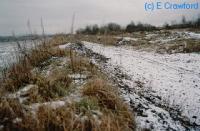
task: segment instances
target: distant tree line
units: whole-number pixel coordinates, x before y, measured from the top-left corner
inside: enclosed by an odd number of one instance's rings
[[[164,28],[167,29],[174,29],[189,28],[200,28],[200,16],[199,14],[198,18],[192,21],[190,20],[191,21],[186,20],[185,16],[183,16],[181,21],[182,22],[178,23],[175,21],[172,22],[170,26],[167,22],[164,26]]]
[[[137,25],[133,22],[132,22],[126,26],[125,32],[131,33],[137,31],[151,31],[158,30],[157,27],[154,26],[149,24],[144,24],[139,22]]]
[[[109,24],[99,27],[97,24],[93,25],[89,25],[84,28],[77,30],[77,33],[80,34],[90,34],[94,35],[99,34],[111,33],[115,33],[117,32],[119,33],[123,31],[122,27],[118,24],[114,23],[109,23]]]
[[[140,22],[137,24],[136,24],[133,22],[129,23],[127,26],[123,27],[116,23],[108,23],[107,25],[101,26],[96,25],[98,24],[93,25],[89,25],[84,28],[79,29],[75,32],[78,34],[89,34],[93,35],[100,34],[111,34],[126,33],[130,33],[138,31],[152,31],[159,30],[164,28],[165,29],[173,29],[190,28],[200,28],[200,14],[199,17],[196,19],[192,21],[187,21],[185,17],[183,15],[182,20],[182,21],[178,23],[174,21],[170,24],[167,23],[162,26],[164,27],[156,27],[152,25],[148,24],[145,24]]]
[[[84,28],[79,29],[77,30],[77,34],[89,34],[93,35],[100,34],[106,34],[104,33],[110,34],[114,34],[126,32],[131,33],[131,32],[140,31],[150,31],[157,30],[157,28],[156,27],[149,24],[145,24],[141,23],[136,24],[133,22],[132,22],[125,27],[125,28],[116,23],[108,23],[107,25],[101,26],[96,25],[98,24],[93,25],[89,25]]]

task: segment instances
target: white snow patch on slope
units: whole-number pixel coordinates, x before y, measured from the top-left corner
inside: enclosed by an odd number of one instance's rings
[[[196,39],[200,39],[200,34],[192,32],[184,32],[187,34],[192,38]]]
[[[30,108],[35,111],[37,111],[40,106],[48,106],[54,109],[64,106],[66,103],[67,102],[59,100],[57,101],[50,102],[40,103],[36,103],[31,105]]]
[[[71,44],[72,43],[65,43],[67,44],[59,45],[60,50],[61,49],[65,49],[68,48]]]
[[[122,39],[126,41],[137,41],[138,39],[137,38],[127,37],[116,37],[114,38],[121,39]]]
[[[22,103],[25,99],[26,101],[26,97],[24,97],[20,96],[26,94],[29,90],[36,87],[36,85],[29,84],[31,85],[28,85],[22,88],[16,92],[11,94],[8,94],[8,98],[15,98],[19,99],[20,103]]]

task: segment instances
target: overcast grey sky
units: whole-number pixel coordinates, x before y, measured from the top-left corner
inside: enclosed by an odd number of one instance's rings
[[[188,19],[193,19],[198,16],[198,13],[200,13],[200,10],[170,11],[166,10],[162,10],[151,12],[146,12],[144,9],[144,3],[147,1],[157,1],[155,0],[0,0],[0,35],[10,35],[13,30],[17,34],[25,34],[28,32],[27,25],[27,21],[29,20],[32,28],[35,32],[40,33],[41,31],[40,24],[40,20],[42,16],[45,28],[45,33],[54,33],[69,32],[71,24],[73,12],[75,12],[76,16],[75,23],[75,29],[79,28],[89,24],[97,24],[101,25],[110,22],[114,22],[118,23],[122,25],[128,24],[130,21],[148,23],[155,25],[162,25],[166,22],[170,22],[173,20],[179,21],[183,15]],[[185,0],[191,2],[200,2],[200,0]],[[180,2],[184,0],[168,0],[169,1]],[[163,1],[168,1],[166,0],[160,0]]]

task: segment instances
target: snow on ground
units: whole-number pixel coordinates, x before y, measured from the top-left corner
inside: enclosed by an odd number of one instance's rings
[[[184,32],[187,34],[192,38],[196,39],[200,39],[200,34],[192,32]]]
[[[179,31],[175,31],[175,33],[184,38],[187,38],[198,39],[196,40],[200,39],[200,33],[190,32],[184,31],[186,32]]]
[[[116,37],[114,38],[121,39],[122,39],[126,41],[137,41],[138,39],[137,38],[127,37]]]
[[[16,56],[20,54],[18,54],[19,52],[19,48],[18,50],[17,42],[0,42],[0,70],[6,66],[10,66],[8,65],[11,64],[15,62],[16,62]],[[28,49],[30,49],[34,47],[35,45],[36,40],[35,42],[27,40],[28,41],[18,41],[23,48],[26,47]],[[39,41],[38,42],[39,44]]]
[[[29,90],[33,88],[35,88],[38,86],[34,85],[30,85],[32,84],[28,85],[24,87],[16,92],[11,94],[8,94],[8,98],[14,98],[19,99],[20,103],[21,103],[28,98],[26,97],[22,97],[20,96],[26,95]]]
[[[114,37],[117,38],[119,40],[117,44],[118,45],[123,45],[130,44],[131,41],[135,41],[134,42],[139,40],[137,38],[125,37]]]
[[[140,81],[144,84],[142,88],[148,88],[157,95],[161,97],[163,101],[167,101],[169,104],[169,106],[174,106],[178,105],[183,112],[183,117],[189,118],[189,122],[197,124],[195,125],[200,125],[200,54],[193,54],[195,53],[187,54],[174,54],[170,55],[166,54],[160,54],[145,52],[136,51],[128,47],[121,47],[105,46],[97,44],[87,42],[83,42],[85,46],[89,49],[93,50],[95,52],[105,56],[105,57],[110,58],[109,63],[114,66],[119,66],[121,70],[132,79],[126,83],[131,87],[135,86],[135,81]],[[147,112],[145,113],[153,115]],[[152,117],[148,119],[153,119]],[[177,129],[181,130],[179,127]]]
[[[59,45],[60,50],[61,49],[65,49],[69,47],[71,43],[65,43],[67,44]]]
[[[37,111],[40,106],[48,106],[54,109],[64,106],[66,103],[67,102],[59,100],[57,101],[50,102],[40,103],[36,103],[31,105],[30,107],[34,112]]]

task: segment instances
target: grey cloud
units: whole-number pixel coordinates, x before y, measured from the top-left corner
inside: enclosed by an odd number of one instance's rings
[[[28,18],[31,22],[32,28],[39,33],[41,31],[40,26],[40,19],[42,16],[45,26],[45,30],[49,33],[64,32],[68,32],[70,28],[72,16],[73,12],[76,12],[76,18],[75,27],[78,28],[84,26],[88,24],[103,24],[109,22],[116,22],[123,25],[127,24],[131,21],[148,23],[156,25],[161,25],[167,22],[174,20],[179,21],[183,15],[188,19],[192,19],[197,16],[200,12],[199,10],[193,11],[194,10],[180,11],[167,11],[165,10],[153,12],[146,12],[144,9],[144,2],[151,0],[0,0],[0,35],[8,35],[13,30],[17,33],[22,34],[27,33],[27,29],[26,25]],[[168,0],[171,1],[182,1],[180,0]],[[192,1],[196,1],[200,2],[200,0],[190,0]],[[167,1],[163,0],[161,1]]]

